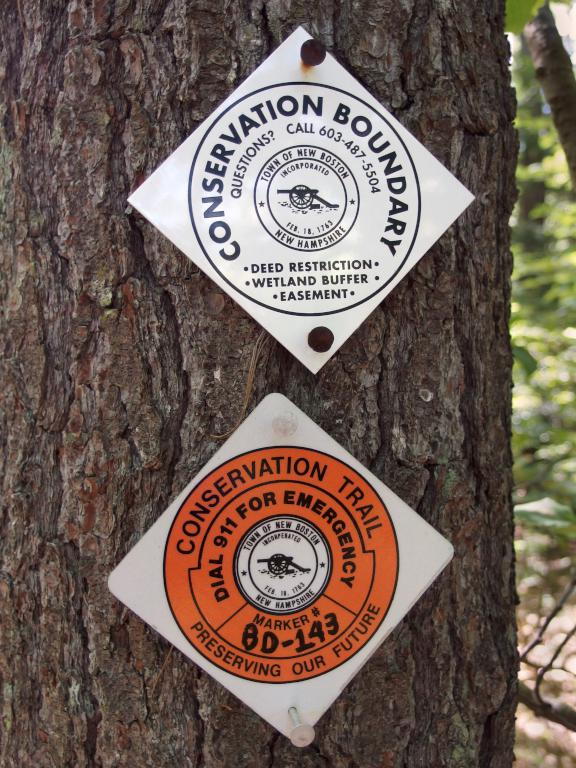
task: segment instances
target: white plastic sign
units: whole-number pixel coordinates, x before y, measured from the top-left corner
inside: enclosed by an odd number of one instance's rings
[[[130,196],[131,203],[277,339],[314,373],[319,369],[473,200],[473,196],[330,55],[317,67],[303,66],[299,51],[309,35],[300,27]],[[318,352],[309,346],[308,335],[317,327],[328,328],[334,338],[328,351]]]
[[[380,481],[281,394],[272,394],[264,399],[110,575],[109,586],[113,594],[191,659],[281,732],[303,745],[311,740],[314,724],[453,556],[452,546]]]

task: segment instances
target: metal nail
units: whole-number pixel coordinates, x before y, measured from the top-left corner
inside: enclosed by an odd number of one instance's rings
[[[324,44],[318,40],[314,39],[308,39],[301,47],[301,59],[305,66],[316,66],[322,63],[326,56],[326,48]]]
[[[292,706],[287,710],[294,727],[290,733],[290,739],[292,744],[297,747],[305,747],[311,744],[315,737],[315,729],[310,725],[302,723],[298,711],[296,707]]]
[[[322,326],[318,326],[311,330],[308,336],[308,344],[315,352],[325,352],[330,349],[334,341],[334,335],[330,329]]]

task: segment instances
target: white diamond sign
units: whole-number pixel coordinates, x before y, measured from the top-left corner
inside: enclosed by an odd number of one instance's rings
[[[472,201],[474,197],[330,55],[316,67],[303,66],[300,50],[309,35],[300,27],[128,198],[133,205],[308,368],[316,373]]]
[[[378,479],[281,394],[268,395],[175,500],[111,574],[108,585],[113,594],[199,666],[300,747],[311,742],[313,726],[453,556],[452,546]]]

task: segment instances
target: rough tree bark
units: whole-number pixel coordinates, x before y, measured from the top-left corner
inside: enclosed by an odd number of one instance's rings
[[[193,0],[5,0],[0,11],[2,101],[0,188],[2,326],[0,580],[1,766],[11,767],[326,766],[408,768],[511,766],[516,687],[510,455],[510,354],[507,329],[511,262],[507,223],[514,196],[515,137],[501,1],[367,0]],[[168,645],[108,594],[106,576],[218,446],[216,438],[238,417],[250,354],[261,329],[126,204],[126,197],[297,24],[303,23],[478,196],[474,204],[315,378],[277,344],[270,343],[256,375],[253,405],[271,390],[284,392],[455,544],[455,561],[320,722],[316,744],[301,753],[175,651],[166,661]]]

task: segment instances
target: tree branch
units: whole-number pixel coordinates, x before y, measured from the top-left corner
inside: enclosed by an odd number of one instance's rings
[[[545,633],[552,621],[562,609],[572,593],[576,588],[576,571],[572,576],[569,583],[557,603],[544,622],[533,639],[520,653],[520,661],[527,662],[527,657],[531,650],[542,642]]]
[[[557,701],[540,701],[533,690],[525,684],[519,681],[518,700],[538,716],[559,724],[576,733],[576,710],[569,706]]]
[[[536,16],[524,29],[524,35],[534,66],[536,74],[550,108],[559,139],[567,159],[573,189],[576,189],[576,81],[570,57],[565,49],[550,9],[546,3],[538,12]]]
[[[546,674],[552,669],[554,669],[554,663],[563,649],[569,641],[576,633],[576,624],[562,641],[546,665],[540,668],[537,675],[536,684],[534,692],[539,701],[543,704],[545,703],[541,695],[540,690],[541,684]]]

